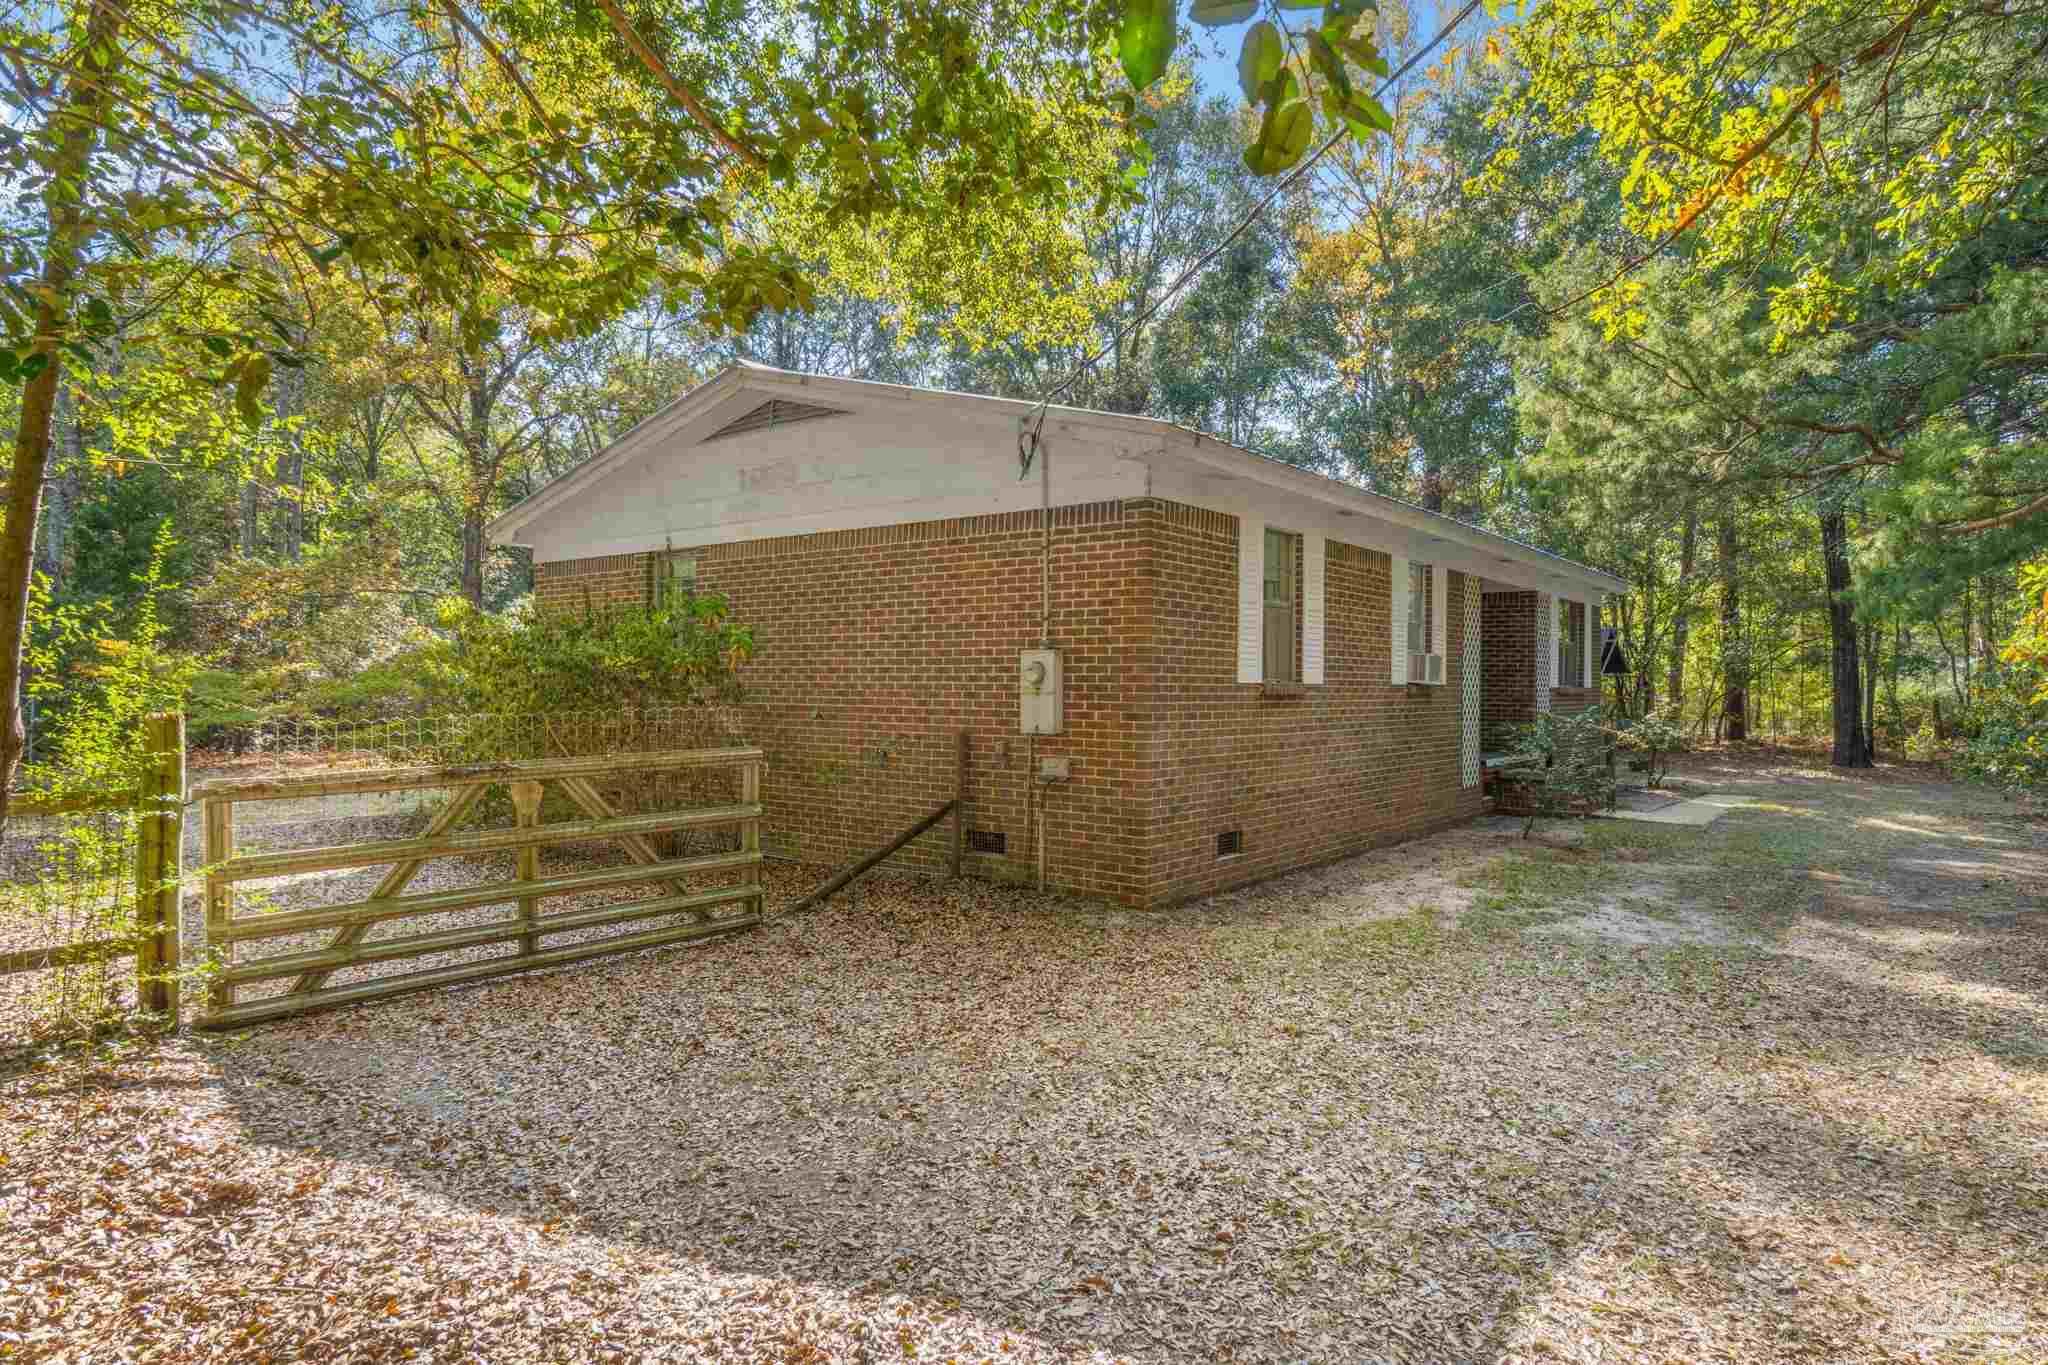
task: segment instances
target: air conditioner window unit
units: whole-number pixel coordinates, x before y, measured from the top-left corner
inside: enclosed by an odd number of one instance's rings
[[[1444,680],[1444,656],[1436,653],[1413,653],[1408,656],[1410,683],[1442,685]]]

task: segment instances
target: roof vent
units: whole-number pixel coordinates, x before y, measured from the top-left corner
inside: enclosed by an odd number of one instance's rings
[[[845,415],[845,410],[772,398],[725,425],[704,439],[708,441],[731,437],[811,419]]]

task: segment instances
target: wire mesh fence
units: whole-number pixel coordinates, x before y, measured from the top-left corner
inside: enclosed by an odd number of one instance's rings
[[[102,811],[14,818],[0,850],[0,970],[0,1050],[40,1036],[88,1032],[128,1011],[135,1004],[136,974],[132,959],[78,950],[134,937],[137,905],[134,848],[138,818],[133,811]]]
[[[138,1009],[175,1018],[182,970],[177,940],[184,733],[181,716],[161,712],[145,717],[134,731],[134,762],[97,775],[36,773],[41,785],[12,793],[5,830],[0,830],[0,1051],[40,1038],[93,1032]]]
[[[269,721],[257,728],[248,740],[248,753],[298,765],[369,766],[450,765],[718,747],[739,742],[738,716],[731,708],[692,705],[529,713],[451,713],[394,717],[372,720],[297,719]]]
[[[340,768],[431,767],[722,748],[745,743],[737,710],[727,706],[667,705],[654,707],[517,713],[445,713],[367,720],[271,720],[254,731],[240,760],[232,765],[237,775]],[[735,800],[730,774],[717,769],[687,769],[676,771],[634,771],[602,785],[623,814],[641,813],[686,804]],[[727,830],[680,831],[659,841],[669,855],[727,850],[733,837]],[[476,818],[487,823],[508,817],[501,793],[480,804]]]

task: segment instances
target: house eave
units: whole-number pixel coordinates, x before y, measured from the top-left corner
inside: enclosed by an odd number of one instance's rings
[[[501,514],[486,527],[492,544],[517,544],[524,528],[641,454],[665,436],[737,393],[818,401],[824,398],[870,410],[904,404],[949,405],[965,420],[1008,424],[1017,431],[1027,422],[1086,427],[1141,439],[1161,457],[1171,451],[1213,471],[1374,519],[1522,570],[1538,579],[1561,582],[1588,593],[1619,593],[1629,589],[1625,579],[1315,471],[1299,468],[1162,419],[979,395],[867,380],[805,374],[738,361],[655,412],[613,442],[603,453]]]
[[[1524,567],[1543,577],[1562,579],[1583,591],[1606,593],[1627,592],[1629,583],[1615,575],[1468,524],[1457,519],[1233,446],[1202,434],[1172,428],[1181,434],[1185,450],[1198,464],[1238,477],[1247,477],[1266,486],[1336,507],[1342,512],[1366,516],[1507,564]]]
[[[627,464],[661,436],[746,388],[752,367],[733,364],[654,411],[611,442],[600,454],[556,479],[498,515],[486,527],[487,540],[494,545],[519,545],[518,534],[540,517],[571,499],[575,494],[601,481],[620,466]]]

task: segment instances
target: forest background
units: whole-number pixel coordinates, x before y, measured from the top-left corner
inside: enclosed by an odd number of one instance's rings
[[[0,26],[11,116],[1,134],[5,422],[18,432],[6,545],[27,563],[23,744],[44,759],[94,678],[145,677],[151,698],[182,697],[197,742],[239,743],[280,718],[377,718],[476,703],[447,666],[465,640],[502,643],[530,613],[531,563],[485,542],[484,524],[731,360],[1034,399],[1065,380],[1060,401],[1164,418],[1607,568],[1637,585],[1607,613],[1635,670],[1614,692],[1626,715],[1663,713],[1700,738],[1824,737],[1840,765],[1937,754],[2013,786],[2048,784],[2048,408],[2048,4],[1543,2],[1514,13],[1408,4],[1160,6],[538,5],[304,11],[208,0],[172,12],[102,3],[15,6]]]

